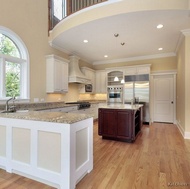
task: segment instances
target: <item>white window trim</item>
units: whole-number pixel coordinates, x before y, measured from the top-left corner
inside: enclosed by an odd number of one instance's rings
[[[29,102],[30,98],[30,72],[29,67],[30,69],[29,55],[28,51],[24,43],[18,35],[6,27],[0,26],[0,32],[10,38],[17,46],[20,51],[21,57],[23,58],[18,58],[7,55],[1,54],[0,52],[0,62],[11,61],[22,64],[22,69],[26,70],[24,73],[21,69],[21,84],[22,88],[24,85],[24,89],[22,90],[21,91],[21,98],[16,100],[20,101],[18,102]],[[0,96],[1,94],[0,100],[0,104],[4,103],[7,99],[8,98],[2,98],[2,92],[3,90],[1,85],[0,87]],[[0,65],[0,72],[2,69],[6,69],[2,66],[6,64],[2,63]],[[4,78],[3,74],[0,79],[2,81]]]

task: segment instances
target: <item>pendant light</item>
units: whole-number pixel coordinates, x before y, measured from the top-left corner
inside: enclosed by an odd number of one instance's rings
[[[115,75],[114,81],[119,81],[119,78],[116,76]]]
[[[125,83],[123,78],[121,81],[122,84]]]

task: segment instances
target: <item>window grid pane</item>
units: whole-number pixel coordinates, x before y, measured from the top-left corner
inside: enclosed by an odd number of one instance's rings
[[[6,97],[11,97],[15,96],[16,97],[20,96],[20,83],[21,69],[21,65],[19,64],[6,61],[5,72],[6,72],[5,75],[6,73],[5,79]]]
[[[8,55],[19,58],[21,57],[20,52],[18,48],[14,42],[8,37],[7,36],[0,33],[0,53]]]

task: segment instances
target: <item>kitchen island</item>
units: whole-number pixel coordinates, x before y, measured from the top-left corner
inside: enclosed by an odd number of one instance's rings
[[[113,104],[109,105],[105,105],[99,108],[98,117],[98,133],[103,139],[107,139],[118,140],[128,142],[134,142],[139,133],[140,133],[142,125],[142,109],[143,105],[139,105],[117,104]]]
[[[40,112],[31,111],[23,113],[0,113],[0,167],[8,171],[6,172],[19,174],[24,176],[44,183],[60,189],[74,189],[77,183],[88,173],[93,169],[93,119],[91,115],[56,112]]]

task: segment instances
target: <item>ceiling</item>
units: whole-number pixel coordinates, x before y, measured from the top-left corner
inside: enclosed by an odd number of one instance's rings
[[[190,29],[190,11],[186,10],[158,10],[156,11],[144,11],[121,14],[100,19],[85,23],[67,30],[63,32],[52,41],[52,44],[62,49],[68,53],[77,55],[81,58],[93,64],[101,64],[111,62],[121,62],[123,61],[139,59],[144,57],[169,56],[175,55],[179,42],[182,30]],[[157,29],[157,24],[163,24],[163,28]],[[159,52],[158,48],[164,48]],[[118,33],[118,37],[113,36]],[[82,41],[86,39],[88,43]],[[103,56],[105,55],[109,56],[106,58]],[[124,46],[120,44],[124,42]]]

